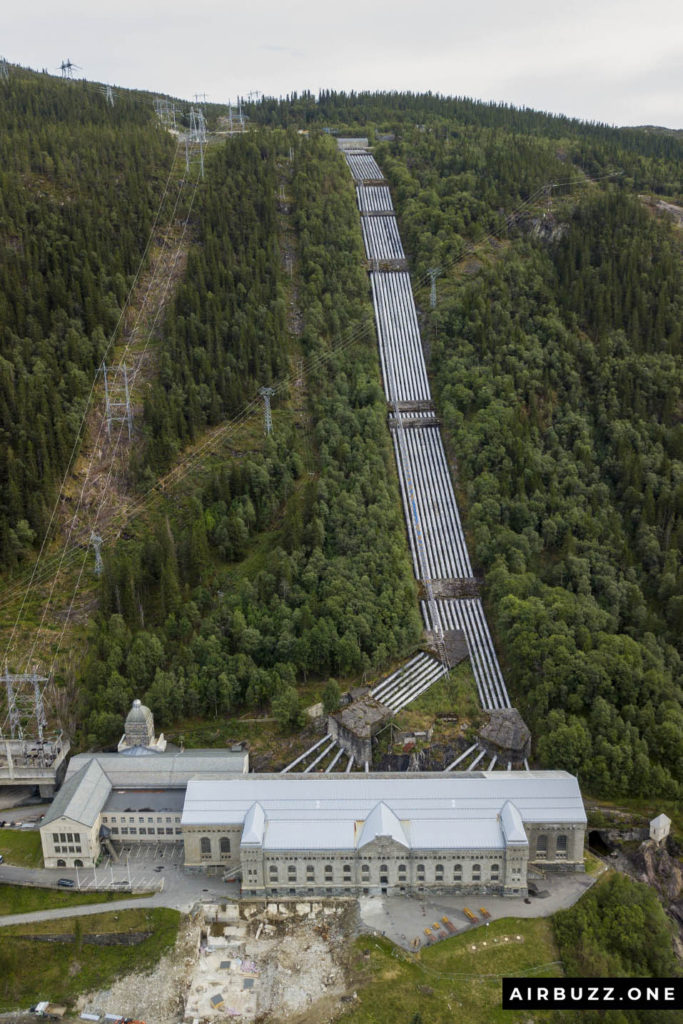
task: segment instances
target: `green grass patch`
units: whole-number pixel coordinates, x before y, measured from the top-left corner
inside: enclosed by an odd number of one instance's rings
[[[119,975],[150,968],[175,943],[180,919],[179,912],[167,909],[139,909],[4,928],[0,934],[0,1009],[6,1010],[29,1005],[40,999],[71,1005],[79,994],[91,989],[108,987]],[[132,946],[99,946],[84,942],[85,936],[112,933],[149,933],[147,938]],[[74,937],[70,942],[47,943],[28,938],[28,934],[64,934]]]
[[[584,860],[585,870],[588,875],[594,875],[599,873],[605,867],[600,859],[586,850],[584,853]]]
[[[14,831],[4,828],[0,833],[0,853],[4,856],[5,863],[24,867],[35,868],[43,866],[42,855],[42,849],[39,831]]]
[[[555,977],[563,974],[551,920],[547,919],[510,919],[496,920],[489,925],[425,948],[416,956],[404,952],[383,939],[365,936],[355,941],[352,954],[358,1000],[353,1010],[339,1019],[345,1024],[410,1024],[416,1014],[426,1024],[490,1024],[494,1022],[509,1022],[510,1014],[501,1010],[501,977],[514,975]],[[534,1020],[546,1020],[549,1016],[535,1012]],[[518,934],[523,941],[512,940]]]
[[[22,914],[38,911],[101,903],[107,903],[118,900],[131,898],[131,893],[115,892],[78,892],[2,884],[0,888],[0,915]]]

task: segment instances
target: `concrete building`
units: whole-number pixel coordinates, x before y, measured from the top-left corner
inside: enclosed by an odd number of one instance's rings
[[[461,772],[342,775],[249,775],[222,781],[192,781],[188,784],[181,821],[187,867],[219,872],[227,861],[239,858],[243,895],[267,897],[429,891],[437,892],[526,894],[528,865],[554,870],[583,871],[583,849],[586,818],[576,778],[564,772]]]
[[[45,867],[93,867],[106,844],[182,842],[181,817],[186,788],[190,779],[203,780],[228,779],[235,773],[246,773],[249,769],[249,754],[241,745],[230,749],[167,750],[164,739],[155,740],[152,714],[136,700],[126,721],[126,731],[117,753],[80,754],[70,759],[64,782],[41,824],[40,831]],[[130,743],[136,740],[144,741],[137,746]]]
[[[119,742],[118,747],[119,752],[132,748],[139,748],[163,752],[166,748],[166,741],[162,733],[157,739],[154,734],[154,722],[151,710],[142,704],[140,700],[135,699],[126,719],[124,734]]]

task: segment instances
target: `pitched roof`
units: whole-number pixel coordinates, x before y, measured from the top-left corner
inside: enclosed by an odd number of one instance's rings
[[[564,772],[522,772],[412,773],[362,773],[342,776],[301,774],[236,775],[222,781],[189,780],[182,816],[183,826],[244,825],[250,841],[272,850],[318,849],[323,850],[355,849],[382,835],[389,835],[410,849],[503,849],[507,843],[525,843],[524,823],[586,824],[586,818],[576,778]],[[247,827],[246,816],[256,804],[264,819],[257,829]]]
[[[95,823],[112,789],[111,783],[96,759],[92,759],[63,784],[42,821],[42,827],[61,817],[66,817],[89,827]]]
[[[403,846],[409,847],[410,844],[400,821],[392,810],[382,801],[375,806],[365,820],[358,841],[358,848],[365,846],[379,836],[390,837]]]

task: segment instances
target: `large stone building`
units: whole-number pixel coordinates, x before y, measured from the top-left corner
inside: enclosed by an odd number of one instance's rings
[[[458,773],[326,775],[250,775],[218,781],[190,781],[187,788],[181,821],[186,867],[214,871],[239,855],[243,895],[266,897],[424,891],[526,895],[529,864],[557,870],[583,871],[583,849],[586,818],[576,778],[564,772],[474,772]]]
[[[136,700],[126,722],[126,732],[117,753],[80,754],[70,760],[64,782],[43,819],[40,830],[45,867],[90,867],[97,862],[104,845],[129,843],[182,842],[181,816],[187,784],[192,779],[224,779],[249,770],[249,754],[240,746],[229,749],[168,750],[162,736],[155,740],[152,713]],[[137,745],[128,740],[140,740]]]

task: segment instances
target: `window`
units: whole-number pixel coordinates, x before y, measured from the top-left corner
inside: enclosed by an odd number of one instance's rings
[[[424,883],[425,877],[425,868],[424,864],[417,864],[417,880]]]
[[[147,833],[146,827],[140,827],[139,832],[140,835],[146,835]]]
[[[474,864],[472,867],[472,881],[480,881],[481,877],[481,868],[480,864]]]
[[[326,864],[324,869],[325,873],[325,882],[332,881],[333,873],[333,868],[331,864]]]
[[[435,868],[435,882],[443,882],[444,878],[444,866],[441,864],[437,864]]]
[[[398,873],[399,881],[406,881],[406,864],[398,864]]]
[[[61,859],[58,859],[57,864],[58,867],[64,867],[67,865],[66,864],[65,860]]]
[[[278,868],[274,865],[269,865],[269,881],[274,882],[279,881],[278,874]]]
[[[119,831],[118,827],[112,827],[111,831],[113,835],[114,834],[118,834],[119,832]]]
[[[314,881],[314,866],[310,864],[306,868],[306,879],[309,883]]]
[[[178,835],[182,834],[182,829],[180,828],[176,828],[174,832]],[[150,833],[151,833],[155,830],[151,829],[150,828]]]
[[[60,842],[62,843],[66,843],[67,841],[66,834],[62,833],[60,833]]]
[[[556,845],[556,856],[559,858],[566,858],[567,856],[568,838],[566,834],[561,834],[557,836]]]
[[[345,880],[350,880],[351,876],[351,865],[347,863],[343,864],[343,872]]]
[[[453,868],[453,880],[456,882],[460,882],[462,879],[462,864],[456,863]]]
[[[52,835],[53,843],[58,843],[60,842],[59,835],[58,833],[53,833]]]
[[[82,851],[82,850],[81,846],[76,846],[75,848],[75,852],[77,853],[81,853]]]
[[[148,834],[150,835],[154,835],[155,833],[155,829],[153,828],[149,828],[148,830]]]
[[[368,864],[364,863],[361,867],[361,871],[363,880],[365,881],[369,880],[370,869]]]
[[[83,867],[83,861],[77,858],[74,862],[74,866],[77,867]]]
[[[166,828],[165,832],[166,832],[167,835],[173,835],[173,828]]]
[[[209,857],[211,853],[211,841],[209,837],[203,836],[200,841],[200,849],[202,857]]]
[[[536,857],[540,859],[545,859],[547,856],[548,839],[547,835],[538,835],[536,842]]]
[[[121,834],[124,835],[128,835],[128,828],[126,827],[122,827],[121,830]]]
[[[223,855],[230,854],[231,850],[230,845],[230,839],[227,837],[220,837],[220,853]]]
[[[288,880],[291,884],[291,882],[296,882],[297,878],[296,865],[288,865]]]
[[[138,819],[138,824],[144,824],[145,822],[145,818],[142,816],[141,815]]]
[[[129,832],[132,835],[137,835],[137,828],[135,827],[130,827]]]
[[[112,823],[116,823],[117,821],[117,820],[116,816],[111,816],[110,821]]]
[[[172,817],[166,817],[166,823],[170,823],[172,819],[170,818]]]
[[[495,863],[491,865],[491,880],[496,882],[499,878],[499,864]]]
[[[154,821],[154,818],[152,817],[148,817],[147,819],[147,823],[149,824],[152,823],[153,825]]]
[[[68,843],[72,843],[73,841],[73,834],[71,833],[67,833],[67,841]]]

